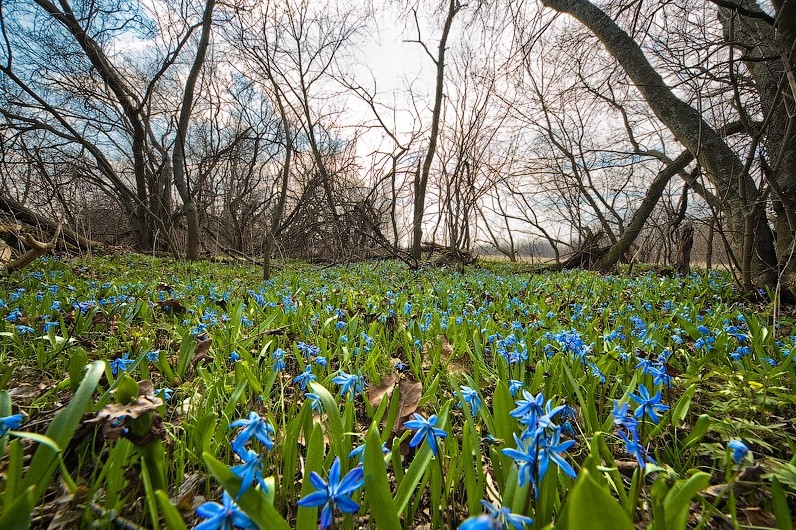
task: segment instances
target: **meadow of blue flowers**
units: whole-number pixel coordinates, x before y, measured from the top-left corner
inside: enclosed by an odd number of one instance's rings
[[[190,264],[137,256],[82,261],[43,259],[34,267],[4,279],[0,308],[5,324],[0,345],[0,465],[4,473],[0,527],[25,512],[56,510],[76,527],[134,524],[155,528],[462,528],[466,529],[581,528],[791,527],[796,475],[793,454],[793,332],[787,312],[772,316],[773,306],[742,303],[733,296],[729,278],[715,272],[673,278],[647,274],[603,276],[581,271],[536,274],[505,263],[471,268],[466,271],[430,268],[413,272],[392,261],[315,268],[302,264],[287,265],[271,282],[260,282],[257,269],[236,265]],[[14,524],[30,525],[44,518],[30,515]],[[32,490],[23,488],[34,474],[42,484]]]

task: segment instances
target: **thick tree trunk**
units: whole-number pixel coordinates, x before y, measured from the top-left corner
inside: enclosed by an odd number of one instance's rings
[[[216,0],[207,0],[202,20],[202,30],[193,64],[186,81],[173,151],[172,160],[172,167],[174,182],[183,203],[183,211],[186,217],[188,227],[187,258],[196,261],[199,257],[199,237],[200,233],[197,207],[192,195],[185,172],[185,143],[193,105],[195,88],[204,62],[209,43],[212,24],[212,16]]]
[[[796,22],[787,19],[783,4],[775,5],[778,15],[776,25],[762,17],[763,13],[756,1],[742,0],[737,3],[750,14],[760,14],[760,18],[745,15],[723,7],[718,9],[718,17],[724,29],[724,37],[754,79],[764,118],[763,129],[759,131],[750,130],[750,134],[761,135],[767,158],[763,160],[764,172],[773,193],[774,224],[776,236],[776,251],[780,270],[786,285],[796,292],[796,260],[794,256],[794,234],[796,230],[796,121],[796,104],[793,99],[796,94],[796,73],[792,70],[794,63],[794,30]],[[791,2],[791,18],[796,14]]]
[[[722,208],[726,217],[734,251],[740,256],[744,249],[744,236],[748,220],[754,228],[753,237],[754,246],[749,273],[757,285],[774,285],[777,281],[777,262],[773,236],[763,209],[752,211],[739,192],[739,185],[743,186],[749,200],[757,200],[757,188],[752,178],[743,171],[744,166],[733,151],[715,130],[702,117],[698,111],[674,95],[661,76],[651,65],[638,44],[605,13],[587,0],[542,0],[543,5],[572,16],[586,26],[600,41],[609,53],[617,60],[658,118],[696,158],[723,199]],[[748,219],[749,214],[755,215],[756,219]]]
[[[688,275],[690,271],[691,252],[694,240],[694,228],[692,222],[687,220],[683,225],[677,245],[677,251],[675,267],[678,273],[684,276]]]

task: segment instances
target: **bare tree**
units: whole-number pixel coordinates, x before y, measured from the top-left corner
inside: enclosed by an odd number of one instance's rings
[[[416,173],[414,183],[414,200],[412,224],[413,228],[412,247],[412,255],[415,260],[420,260],[424,218],[426,193],[439,135],[443,104],[443,93],[445,81],[446,54],[447,44],[454,18],[463,6],[458,0],[449,0],[441,34],[437,47],[436,55],[432,54],[426,43],[422,40],[416,11],[412,10],[417,31],[417,38],[412,41],[420,45],[433,62],[436,70],[434,100],[428,143],[422,162]]]
[[[616,59],[657,117],[694,156],[703,169],[706,177],[722,199],[721,206],[735,254],[741,257],[742,280],[745,287],[756,285],[776,285],[778,281],[778,267],[792,267],[789,253],[779,263],[772,230],[767,221],[765,209],[766,186],[776,187],[784,193],[778,177],[772,174],[762,189],[750,175],[751,157],[745,163],[700,112],[678,97],[674,93],[644,54],[639,44],[603,11],[586,0],[563,2],[556,0],[543,0],[544,5],[569,14],[586,26],[600,41],[607,51]],[[790,176],[784,171],[782,184],[789,182]],[[786,275],[786,288],[792,289],[790,277]],[[746,15],[757,20],[761,17]],[[787,234],[794,233],[791,227]]]

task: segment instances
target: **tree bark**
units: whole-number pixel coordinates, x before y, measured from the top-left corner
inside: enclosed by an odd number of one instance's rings
[[[646,221],[654,209],[670,180],[693,160],[693,156],[690,152],[686,151],[657,174],[656,178],[651,183],[641,204],[634,214],[630,223],[617,241],[611,246],[610,250],[599,259],[596,265],[597,269],[603,271],[611,270],[630,249],[638,236],[641,232]]]
[[[677,249],[676,262],[675,267],[678,273],[684,276],[688,275],[690,272],[691,251],[693,246],[694,238],[694,228],[691,221],[686,221],[683,225],[681,233],[678,240]]]
[[[620,65],[642,95],[657,117],[694,156],[705,170],[706,175],[713,185],[718,189],[733,244],[733,249],[740,257],[744,248],[744,228],[749,220],[754,228],[753,239],[754,248],[749,273],[756,284],[772,286],[777,283],[777,263],[773,234],[762,209],[752,211],[739,192],[739,186],[743,186],[750,200],[757,199],[757,188],[752,178],[743,170],[744,166],[732,150],[713,127],[704,120],[698,111],[674,95],[661,76],[648,61],[639,45],[604,12],[587,0],[541,0],[544,5],[574,17],[591,31]],[[756,219],[748,219],[748,215],[755,215]]]
[[[187,239],[187,257],[190,261],[199,259],[199,242],[200,234],[198,214],[196,204],[193,198],[185,171],[185,141],[193,107],[195,88],[204,63],[210,39],[212,24],[212,16],[216,0],[207,0],[202,19],[202,30],[193,64],[187,78],[177,127],[176,136],[172,157],[172,169],[174,182],[183,203],[183,211],[186,216],[188,230]]]
[[[447,42],[453,20],[461,6],[459,0],[449,0],[447,13],[441,38],[438,45],[437,56],[434,60],[436,68],[436,83],[434,104],[429,142],[421,169],[416,176],[414,190],[415,195],[414,200],[412,250],[411,254],[414,260],[419,261],[421,257],[422,233],[422,225],[425,208],[425,196],[432,163],[435,155],[439,132],[441,117],[444,82],[445,59]]]

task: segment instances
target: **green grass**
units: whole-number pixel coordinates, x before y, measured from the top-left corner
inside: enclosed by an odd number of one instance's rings
[[[360,462],[348,453],[366,440],[380,440],[391,450],[379,471],[377,451],[365,451],[365,487],[352,494],[362,507],[357,514],[335,513],[334,524],[341,528],[415,526],[452,527],[480,511],[481,498],[534,518],[536,529],[558,520],[562,527],[578,526],[577,508],[607,496],[617,502],[604,513],[622,515],[641,527],[668,528],[732,521],[742,525],[783,526],[795,507],[793,321],[787,310],[772,323],[768,306],[749,306],[734,299],[728,276],[702,272],[682,279],[652,275],[606,276],[580,271],[534,274],[508,263],[491,263],[486,268],[408,270],[397,262],[376,262],[321,268],[289,262],[271,282],[263,283],[258,268],[123,255],[86,261],[43,259],[28,269],[2,279],[0,314],[5,319],[0,342],[0,387],[14,411],[28,415],[20,431],[44,434],[60,404],[68,403],[84,379],[84,367],[95,360],[108,363],[85,408],[82,425],[58,444],[56,479],[46,481],[30,499],[9,473],[25,475],[28,464],[19,454],[32,452],[37,442],[22,438],[0,456],[2,508],[7,512],[37,503],[48,516],[73,517],[73,527],[111,527],[114,519],[153,528],[199,522],[192,507],[202,499],[221,502],[222,485],[229,491],[240,487],[228,467],[242,464],[230,444],[240,430],[228,426],[254,411],[273,427],[273,449],[254,441],[246,446],[261,455],[263,475],[272,485],[268,492],[254,485],[237,502],[255,521],[280,516],[291,527],[316,528],[319,509],[297,507],[296,502],[314,489],[306,478],[313,470],[323,477],[337,456],[344,475]],[[509,382],[561,409],[554,417],[562,441],[574,441],[561,456],[579,474],[576,480],[552,463],[534,492],[504,449],[514,449],[524,427],[510,414],[524,394],[510,395]],[[121,369],[114,374],[110,362],[128,355],[127,374],[173,392],[138,439],[86,421],[117,400]],[[632,415],[640,387],[661,393],[660,421],[640,420],[637,435],[649,458],[643,469],[627,451],[611,416],[616,401],[629,403]],[[438,413],[446,435],[435,458],[427,444],[409,448],[412,433],[399,426],[413,407],[425,418]],[[166,492],[158,492],[147,446],[155,437],[163,446]],[[744,440],[752,455],[736,465],[725,448],[731,439]],[[464,385],[477,392],[483,407],[461,406]],[[752,463],[762,468],[753,472],[753,486],[721,489],[720,484],[748,480]],[[308,368],[316,380],[303,391],[294,380]],[[352,376],[349,394],[341,393],[340,373]],[[305,393],[317,394],[316,411]],[[368,400],[380,388],[383,399]]]

